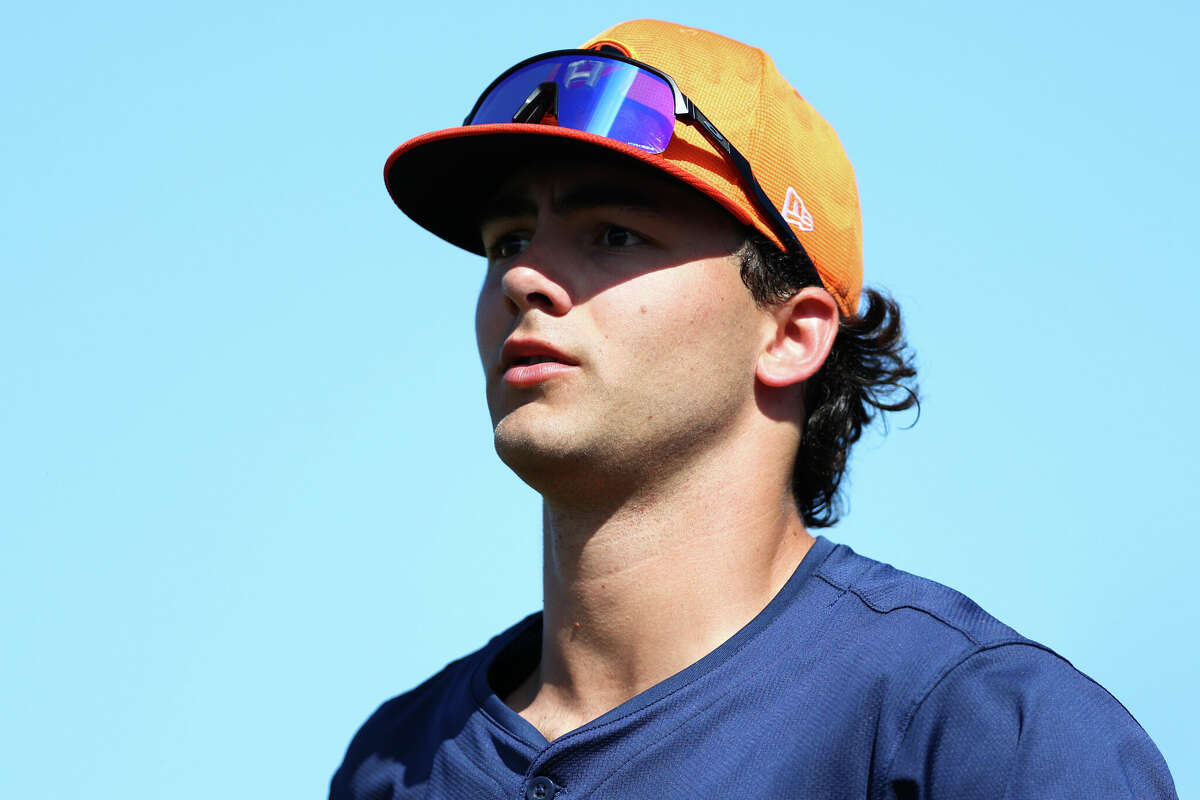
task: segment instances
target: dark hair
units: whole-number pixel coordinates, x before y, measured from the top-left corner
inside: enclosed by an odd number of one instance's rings
[[[904,339],[899,305],[891,298],[871,288],[863,290],[863,305],[855,316],[842,318],[831,352],[819,372],[807,381],[804,394],[805,418],[792,477],[794,500],[807,527],[827,527],[837,523],[845,509],[845,502],[838,489],[846,470],[849,449],[860,437],[865,426],[884,412],[899,412],[920,405],[913,356]],[[812,282],[804,277],[813,274],[805,256],[780,251],[761,233],[751,229],[740,252],[741,278],[758,304],[768,305],[785,299]]]

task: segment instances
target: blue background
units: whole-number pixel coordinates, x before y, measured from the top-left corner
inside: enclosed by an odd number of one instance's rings
[[[321,797],[354,729],[372,709],[539,605],[539,501],[494,458],[471,325],[481,262],[428,236],[392,207],[380,181],[383,158],[408,136],[459,122],[487,81],[523,56],[578,44],[618,20],[650,15],[715,30],[767,49],[794,84],[837,128],[858,172],[865,219],[868,282],[890,288],[905,309],[926,395],[919,425],[864,440],[852,460],[850,516],[828,535],[860,551],[954,586],[1024,633],[1048,643],[1115,693],[1161,745],[1182,796],[1200,795],[1197,498],[1197,201],[1196,5],[1192,3],[629,3],[231,3],[25,5],[8,9],[0,43],[3,181],[0,185],[0,609],[0,796],[61,798]]]

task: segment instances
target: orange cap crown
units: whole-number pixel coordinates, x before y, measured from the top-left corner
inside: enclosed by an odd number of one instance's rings
[[[615,25],[584,44],[584,49],[609,45],[670,75],[684,92],[748,160],[759,183],[792,228],[845,315],[855,314],[862,282],[862,243],[860,210],[854,171],[835,131],[781,75],[769,55],[759,49],[710,32],[655,20],[638,20]],[[736,170],[695,127],[677,122],[671,143],[660,157],[691,174],[711,197],[782,247],[766,219],[741,187]],[[712,158],[697,158],[695,147],[712,154]]]

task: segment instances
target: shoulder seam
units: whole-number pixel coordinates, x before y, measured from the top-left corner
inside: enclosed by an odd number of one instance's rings
[[[869,608],[877,613],[884,614],[901,609],[909,609],[926,615],[936,620],[948,628],[955,631],[961,635],[977,648],[988,647],[962,627],[951,622],[928,608],[907,604],[896,605],[889,608],[884,608],[874,603],[852,585],[848,586],[840,586],[823,574],[819,572],[814,574],[832,587],[853,595]],[[1008,639],[995,644],[1007,643]]]

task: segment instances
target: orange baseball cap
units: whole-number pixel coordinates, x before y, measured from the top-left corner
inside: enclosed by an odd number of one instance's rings
[[[854,171],[834,130],[783,77],[766,52],[713,33],[657,20],[639,20],[618,24],[583,44],[583,49],[611,49],[668,74],[726,138],[745,156],[765,194],[781,213],[814,264],[823,283],[847,317],[856,314],[862,281],[861,217]],[[553,124],[499,123],[468,125],[427,133],[405,142],[390,155],[384,167],[385,184],[394,202],[413,220],[440,237],[473,253],[484,254],[478,226],[482,206],[515,168],[557,150],[577,150],[582,143],[613,151],[653,166],[707,195],[743,223],[757,229],[782,249],[787,249],[763,212],[744,189],[737,168],[694,126],[676,121],[670,142],[660,154],[602,136]]]

